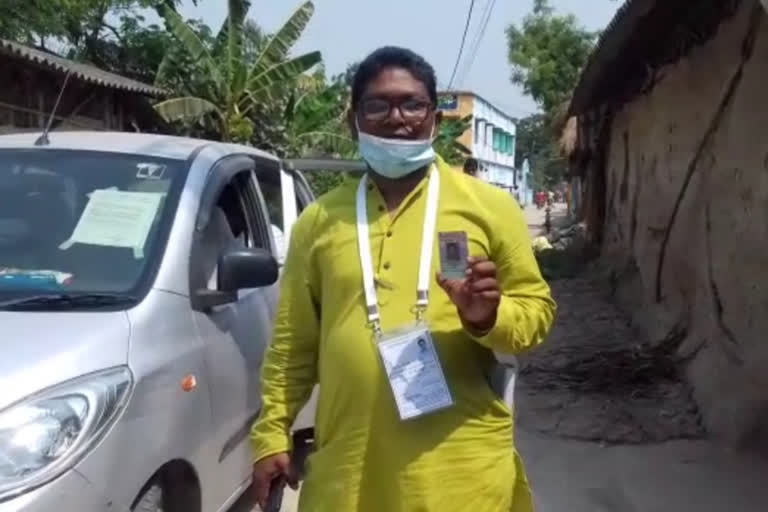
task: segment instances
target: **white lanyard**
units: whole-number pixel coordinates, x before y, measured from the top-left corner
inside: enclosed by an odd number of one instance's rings
[[[367,208],[367,175],[361,179],[357,192],[356,201],[356,210],[358,245],[367,310],[368,320],[373,326],[376,333],[380,333],[380,317],[375,284],[370,244]],[[439,173],[433,165],[430,171],[427,195],[426,209],[423,227],[417,290],[416,310],[419,321],[428,305],[428,293],[431,276],[431,263],[437,216],[439,193]]]

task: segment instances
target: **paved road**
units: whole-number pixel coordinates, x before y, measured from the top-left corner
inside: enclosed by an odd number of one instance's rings
[[[545,223],[545,208],[539,209],[534,205],[529,205],[523,208],[525,218],[532,238],[545,234],[544,221]],[[555,203],[552,208],[551,216],[553,227],[557,227],[567,222],[567,207],[566,203]]]

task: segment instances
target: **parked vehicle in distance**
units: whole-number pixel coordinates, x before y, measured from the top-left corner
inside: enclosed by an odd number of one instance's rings
[[[0,512],[97,511],[160,511],[206,512],[225,511],[250,485],[252,459],[248,444],[248,431],[260,408],[259,372],[277,302],[281,252],[274,235],[287,239],[296,216],[314,198],[301,174],[275,157],[250,147],[158,135],[94,132],[53,132],[47,145],[34,145],[38,134],[0,135]]]

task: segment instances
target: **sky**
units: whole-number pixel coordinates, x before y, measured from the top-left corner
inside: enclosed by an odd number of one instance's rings
[[[373,50],[384,45],[395,45],[407,47],[421,54],[435,67],[440,88],[447,87],[457,58],[471,0],[315,0],[315,14],[295,49],[295,54],[316,50],[322,51],[327,74],[331,76],[344,72],[349,64],[360,60]],[[475,0],[473,16],[466,40],[465,55],[453,84],[453,89],[472,90],[512,116],[522,117],[536,111],[536,104],[510,81],[510,67],[508,63],[505,30],[511,23],[519,24],[532,7],[533,0]],[[602,29],[607,25],[622,2],[610,0],[549,0],[558,13],[573,13],[582,25],[590,30]],[[254,0],[249,14],[267,33],[278,29],[303,1],[299,0]],[[190,0],[186,0],[181,14],[189,18],[201,19],[217,31],[226,15],[226,0],[199,0],[197,8]],[[481,16],[492,3],[494,8],[473,61],[471,49],[482,24]]]

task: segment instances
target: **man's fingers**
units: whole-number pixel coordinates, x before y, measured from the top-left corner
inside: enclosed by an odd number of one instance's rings
[[[499,301],[501,297],[501,294],[499,290],[488,290],[477,293],[476,296],[479,296],[485,300],[490,301]]]
[[[447,279],[443,277],[439,272],[436,276],[436,279],[438,283],[449,295],[456,292],[462,287],[463,281],[459,281],[451,279]]]
[[[473,293],[478,293],[486,291],[498,291],[498,283],[495,278],[491,277],[485,277],[487,278],[482,278],[472,281],[470,288]]]
[[[291,479],[292,473],[290,462],[290,458],[288,454],[278,454],[258,462],[254,465],[253,484],[259,505],[262,509],[266,506],[273,481],[280,478]]]
[[[265,509],[268,499],[270,486],[271,484],[271,479],[267,479],[257,476],[254,480],[254,486],[255,488],[257,501],[261,509]]]
[[[488,277],[496,277],[496,266],[492,261],[488,260],[472,262],[467,270],[467,276],[473,279],[478,279]]]
[[[489,261],[488,257],[484,256],[471,256],[467,259],[470,265],[474,265],[476,263],[487,261]]]

